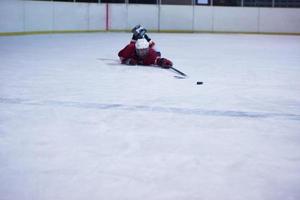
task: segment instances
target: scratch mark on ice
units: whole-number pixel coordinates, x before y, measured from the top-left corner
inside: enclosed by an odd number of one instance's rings
[[[171,113],[192,115],[209,116],[224,117],[228,117],[259,118],[271,118],[278,117],[285,118],[293,120],[300,120],[300,115],[298,114],[283,113],[253,112],[244,111],[224,110],[209,110],[193,108],[166,107],[159,106],[137,105],[116,104],[94,103],[84,102],[62,101],[51,100],[39,101],[32,100],[28,99],[12,98],[0,98],[0,104],[17,104],[33,106],[44,106],[67,107],[71,107],[76,108],[85,109],[116,110],[136,111],[157,112]]]

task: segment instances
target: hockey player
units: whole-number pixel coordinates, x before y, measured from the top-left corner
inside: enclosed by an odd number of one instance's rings
[[[139,25],[138,25],[132,29],[133,34],[132,39],[128,45],[121,50],[118,54],[122,64],[133,65],[155,65],[160,66],[164,68],[169,68],[173,66],[173,63],[169,60],[165,58],[161,58],[160,55],[161,56],[160,52],[156,51],[154,48],[155,43],[150,39],[146,33],[146,29]]]

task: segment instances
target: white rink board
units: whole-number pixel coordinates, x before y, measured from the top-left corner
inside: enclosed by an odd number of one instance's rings
[[[106,15],[106,4],[85,3],[22,1],[13,1],[4,0],[0,2],[0,33],[19,32],[50,31],[55,31],[76,30],[80,31],[97,30],[101,31],[106,30],[106,23],[108,20],[108,30],[129,30],[137,24],[143,24],[148,30],[168,31],[166,30],[179,31],[206,31],[223,32],[280,33],[300,33],[300,13],[299,9],[285,8],[264,8],[232,7],[191,6],[175,5],[160,5],[128,4],[108,4],[108,15]]]
[[[168,5],[163,5],[165,6],[161,6],[160,19],[160,29],[163,30],[173,30],[192,31],[193,29],[193,8],[192,6],[188,6]]]
[[[273,32],[294,33],[300,33],[300,9],[294,9],[288,8],[290,9],[278,8],[274,9],[270,8],[260,8],[260,12],[259,29],[260,32]]]
[[[54,26],[53,22],[53,11],[54,7],[53,3],[49,2],[41,2],[25,1],[25,31],[52,31]]]
[[[259,15],[258,10],[257,8],[246,8],[240,9],[242,8],[228,7],[214,7],[213,10],[213,31],[236,32],[257,32],[258,30],[258,19]]]
[[[88,4],[89,8],[88,9],[89,18],[88,16],[88,26],[89,30],[105,30],[105,25],[106,27],[105,21],[106,13],[105,9],[105,5],[103,4]]]
[[[110,4],[109,7],[109,16],[110,26],[109,28],[113,30],[124,30],[128,28],[128,13],[127,6],[124,4]]]
[[[3,32],[23,32],[24,30],[24,17],[23,2],[19,2],[15,1],[12,2],[7,0],[5,1],[0,1],[0,33]]]
[[[54,6],[54,30],[88,30],[88,4],[67,3],[55,3]]]
[[[194,9],[194,30],[197,31],[213,31],[213,8],[211,7],[201,7],[195,6]]]
[[[141,24],[146,27],[150,30],[158,30],[158,7],[155,5],[144,5],[134,4],[132,5],[128,5],[128,29],[130,29],[136,25],[139,24]]]

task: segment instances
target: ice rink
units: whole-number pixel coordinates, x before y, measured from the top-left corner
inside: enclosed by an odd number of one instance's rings
[[[164,57],[173,61],[175,67],[188,75],[188,79],[176,79],[172,71],[155,67],[129,66],[120,65],[117,61],[117,52],[130,41],[131,33],[91,33],[87,34],[67,34],[12,36],[0,36],[0,200],[9,200],[251,200],[300,200],[300,36],[229,34],[178,34],[149,33]],[[196,85],[196,81],[203,81],[204,85]]]

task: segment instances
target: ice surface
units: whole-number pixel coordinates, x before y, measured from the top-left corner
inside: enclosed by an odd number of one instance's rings
[[[189,79],[175,79],[173,72],[159,68],[121,65],[116,62],[118,51],[129,42],[131,35],[127,33],[96,33],[92,34],[67,34],[0,37],[0,200],[124,200],[250,200],[285,200],[300,199],[300,36],[206,34],[150,34],[163,56],[172,60],[178,69],[189,75]],[[196,85],[196,81],[203,81],[204,85]]]

